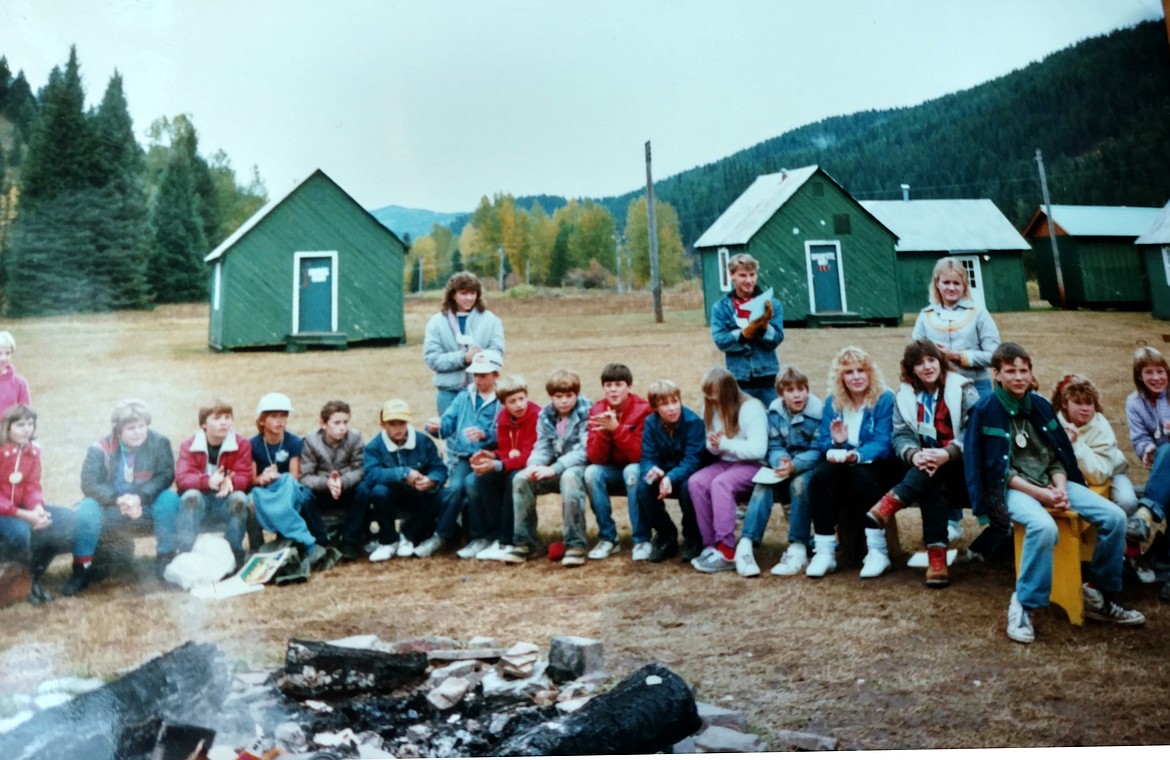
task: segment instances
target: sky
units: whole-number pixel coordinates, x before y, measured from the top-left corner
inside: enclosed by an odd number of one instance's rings
[[[145,145],[147,126],[161,115],[191,114],[204,156],[222,149],[241,176],[256,166],[271,196],[285,193],[319,167],[367,208],[395,205],[445,212],[469,211],[496,192],[604,198],[645,186],[644,142],[652,141],[654,178],[662,179],[828,116],[917,104],[1004,75],[1082,39],[1162,16],[1161,0],[591,0],[587,2],[510,0],[0,0],[0,53],[39,90],[76,44],[88,104],[97,105],[114,70],[121,73],[136,131]]]

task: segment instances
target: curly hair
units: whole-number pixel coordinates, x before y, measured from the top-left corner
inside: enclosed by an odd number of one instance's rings
[[[1075,373],[1069,373],[1064,375],[1056,385],[1051,398],[1052,407],[1067,414],[1067,401],[1074,400],[1083,403],[1092,403],[1096,412],[1103,412],[1098,387],[1086,376]]]
[[[872,408],[886,388],[882,374],[867,352],[858,346],[850,345],[841,349],[832,361],[828,377],[828,393],[832,395],[834,409],[839,412],[844,410],[845,400],[852,398],[844,382],[844,373],[846,369],[856,366],[864,370],[870,379],[863,400],[863,406]]]
[[[473,308],[481,312],[486,308],[484,301],[482,284],[476,275],[467,271],[462,271],[454,274],[449,278],[445,288],[441,312],[446,313],[454,313],[458,311],[454,295],[460,290],[473,291],[478,295]]]

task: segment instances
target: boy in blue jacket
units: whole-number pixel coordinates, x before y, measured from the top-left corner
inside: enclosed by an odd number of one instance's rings
[[[764,293],[757,283],[759,262],[749,254],[737,254],[728,259],[727,268],[732,290],[713,305],[710,320],[710,331],[713,342],[724,355],[727,368],[744,392],[757,398],[766,406],[776,399],[775,381],[780,368],[776,350],[784,338],[782,304],[774,298],[767,302],[762,313],[753,318],[749,302]]]
[[[992,355],[991,366],[997,389],[978,402],[965,429],[964,466],[972,508],[976,515],[987,515],[992,529],[1006,534],[1013,520],[1026,528],[1016,587],[1009,604],[1007,634],[1014,642],[1031,643],[1035,639],[1031,611],[1048,605],[1052,585],[1053,551],[1058,531],[1052,513],[1073,509],[1097,529],[1097,541],[1089,568],[1090,583],[1083,584],[1085,618],[1127,625],[1140,625],[1146,621],[1142,613],[1125,607],[1115,599],[1121,589],[1127,516],[1122,509],[1085,487],[1070,441],[1047,400],[1032,391],[1033,381],[1031,356],[1020,346],[1011,342],[1001,344]]]
[[[761,542],[776,499],[790,504],[789,515],[788,547],[781,559],[771,570],[773,575],[790,576],[801,572],[808,564],[808,549],[812,532],[807,490],[813,469],[822,457],[816,439],[823,411],[823,402],[809,391],[808,378],[797,369],[790,367],[777,379],[776,389],[780,397],[768,407],[768,463],[779,480],[776,484],[759,483],[755,487],[749,501],[736,554],[736,566],[740,576],[753,577],[760,574],[752,549]]]
[[[426,422],[426,431],[445,440],[449,476],[447,486],[442,489],[440,514],[435,534],[415,548],[415,556],[428,557],[459,538],[459,521],[461,517],[465,528],[470,528],[470,510],[477,505],[479,477],[473,472],[470,458],[480,450],[495,448],[497,418],[500,407],[496,394],[496,385],[502,362],[501,354],[491,349],[485,349],[475,355],[467,371],[474,381],[456,396],[440,418]]]
[[[410,423],[412,414],[409,405],[401,399],[391,399],[384,404],[380,414],[381,430],[363,449],[364,474],[362,486],[379,527],[377,538],[379,545],[370,555],[371,562],[385,561],[394,556],[407,557],[414,553],[414,543],[423,541],[433,533],[439,508],[439,491],[449,475],[434,442],[424,435],[419,435]],[[402,520],[401,538],[395,524],[396,518]]]
[[[680,506],[684,544],[683,561],[689,562],[700,554],[703,548],[686,480],[704,464],[706,453],[706,438],[703,419],[681,403],[681,392],[676,384],[668,380],[658,380],[648,387],[647,400],[653,412],[644,422],[637,500],[648,525],[655,533],[649,558],[650,562],[661,562],[678,554],[678,530],[667,513],[664,502],[665,498],[678,498]]]

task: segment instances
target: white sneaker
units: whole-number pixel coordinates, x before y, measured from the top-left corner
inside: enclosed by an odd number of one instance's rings
[[[370,562],[380,562],[388,560],[397,555],[398,543],[392,544],[378,544],[376,548],[370,553],[369,558]]]
[[[750,538],[741,538],[737,545],[735,556],[735,567],[738,574],[742,577],[755,577],[760,575],[760,569],[754,557],[753,544]]]
[[[497,561],[506,561],[506,557],[510,554],[511,549],[511,545],[502,545],[497,541],[475,555],[476,560]]]
[[[819,578],[836,570],[836,535],[814,535],[814,553],[805,570],[806,577]]]
[[[442,548],[444,544],[444,540],[436,534],[427,539],[414,548],[413,555],[423,559],[431,556]]]
[[[652,550],[652,546],[651,542],[640,542],[635,544],[632,551],[632,561],[649,561]]]
[[[712,547],[713,551],[704,557],[697,559],[693,565],[696,570],[705,573],[713,573],[733,570],[736,566],[735,562],[727,559],[721,551]]]
[[[889,557],[878,552],[871,551],[866,554],[863,560],[863,565],[860,572],[860,577],[864,579],[874,578],[878,577],[887,571],[892,566]]]
[[[1018,601],[1017,596],[1013,592],[1009,605],[1007,627],[1006,631],[1009,638],[1020,643],[1031,644],[1035,639],[1034,629],[1029,614]]]
[[[402,557],[409,557],[413,555],[415,547],[411,541],[404,536],[403,536],[398,543],[397,556]]]
[[[617,544],[606,540],[600,540],[594,548],[588,552],[587,557],[591,560],[601,560],[619,552],[621,547]]]
[[[478,553],[488,548],[490,544],[487,539],[479,538],[471,541],[463,548],[456,552],[456,556],[462,559],[466,559],[475,558]]]
[[[807,549],[803,544],[795,543],[789,546],[777,564],[770,570],[771,574],[779,576],[793,576],[804,570],[808,563]]]
[[[719,551],[714,546],[703,548],[699,556],[691,560],[691,565],[697,569],[712,553],[716,553]]]
[[[948,521],[947,534],[948,542],[953,542],[963,538],[963,529],[961,521],[956,521],[952,520]]]

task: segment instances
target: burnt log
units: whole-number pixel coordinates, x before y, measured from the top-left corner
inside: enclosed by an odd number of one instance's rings
[[[277,685],[286,695],[297,698],[317,698],[344,697],[362,694],[386,694],[407,686],[416,685],[425,678],[428,662],[426,652],[392,653],[376,650],[342,647],[294,638],[289,640],[284,673],[278,680]]]
[[[230,679],[222,652],[212,645],[188,643],[148,662],[120,678],[59,706],[39,712],[27,721],[0,736],[0,758],[7,760],[79,760],[127,760],[149,757],[163,724],[206,724],[215,719],[230,689]]]
[[[657,663],[644,666],[606,693],[593,698],[578,711],[568,716],[546,721],[506,738],[492,751],[491,756],[510,756],[646,754],[668,751],[675,743],[697,732],[702,727],[693,695],[687,684],[678,675]]]

